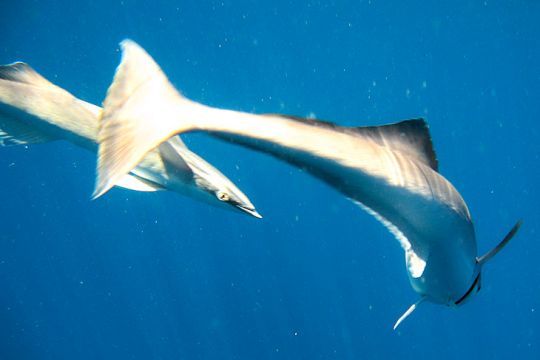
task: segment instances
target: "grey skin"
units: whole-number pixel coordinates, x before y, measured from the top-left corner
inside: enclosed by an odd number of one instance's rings
[[[20,62],[0,67],[0,146],[40,143],[57,140],[66,140],[94,152],[98,149],[97,140],[101,108],[78,99],[66,91],[52,84],[26,64]],[[169,190],[193,197],[214,205],[243,212],[261,218],[250,201],[233,183],[214,167],[188,149],[178,136],[173,136],[148,153],[132,171],[124,176],[116,185],[133,190],[142,191]],[[104,192],[94,192],[94,199]]]
[[[480,289],[480,274],[483,264],[497,253],[509,240],[505,240],[487,255],[478,258],[474,228],[468,208],[457,189],[437,171],[437,162],[426,123],[420,119],[376,127],[342,127],[331,123],[278,115],[260,115],[213,108],[188,100],[176,91],[159,67],[145,51],[132,41],[126,40],[120,44],[123,51],[122,60],[104,103],[103,123],[99,135],[100,141],[97,189],[105,189],[123,176],[151,149],[157,146],[173,134],[195,131],[204,131],[225,140],[243,145],[272,155],[304,169],[336,189],[380,220],[398,239],[405,253],[406,266],[412,288],[420,295],[420,299],[397,321],[396,326],[423,300],[454,307],[460,305]],[[155,122],[149,117],[157,111],[160,122]],[[509,234],[510,239],[519,227],[519,223]]]

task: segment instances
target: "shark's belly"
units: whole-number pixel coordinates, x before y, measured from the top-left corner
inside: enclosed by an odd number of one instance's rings
[[[415,291],[429,300],[436,303],[446,304],[451,306],[467,292],[474,279],[476,266],[475,257],[469,254],[461,247],[450,239],[445,242],[440,242],[445,246],[435,246],[430,249],[426,263],[425,269],[420,277],[414,277],[409,274],[410,283]]]
[[[440,174],[431,174],[432,178],[417,187],[410,186],[411,180],[404,179],[408,186],[393,183],[385,177],[374,175],[362,168],[354,168],[343,166],[336,162],[323,162],[319,161],[305,167],[311,172],[341,192],[350,199],[357,203],[383,223],[398,240],[405,253],[406,264],[411,284],[415,291],[434,302],[446,303],[457,299],[465,293],[474,275],[477,249],[473,225],[468,215],[465,204],[460,204],[461,198],[452,186]],[[435,186],[429,187],[436,182],[442,183]],[[425,179],[424,173],[419,179]],[[446,202],[447,197],[453,200]]]
[[[322,140],[307,151],[283,147],[278,143],[219,133],[213,133],[217,137],[268,153],[307,171],[319,178],[361,206],[381,221],[396,237],[405,251],[408,271],[413,288],[421,294],[440,302],[457,294],[468,285],[473,272],[476,255],[476,243],[472,224],[468,210],[462,198],[452,185],[437,172],[398,153],[389,154],[388,150],[357,137],[341,138],[342,142],[335,142],[333,147]]]
[[[471,280],[474,275],[477,249],[473,225],[469,218],[464,216],[449,205],[432,196],[426,196],[421,193],[412,191],[402,187],[392,185],[383,179],[359,173],[355,175],[349,174],[347,183],[343,188],[348,197],[368,208],[396,237],[404,250],[409,279],[414,290],[434,302],[447,303],[454,301],[463,295],[471,284]],[[351,178],[357,179],[353,184]]]

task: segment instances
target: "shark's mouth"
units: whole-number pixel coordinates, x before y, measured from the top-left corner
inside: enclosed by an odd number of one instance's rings
[[[455,305],[459,305],[463,302],[470,296],[472,292],[476,287],[479,284],[481,276],[481,275],[480,271],[472,284],[465,294],[455,302]]]

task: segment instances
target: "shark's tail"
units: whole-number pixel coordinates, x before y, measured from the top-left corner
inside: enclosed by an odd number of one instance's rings
[[[158,65],[142,48],[132,41],[125,40],[121,43],[122,53],[122,59],[106,97],[98,137],[99,148],[96,186],[94,194],[100,195],[115,185],[122,176],[132,170],[148,152],[167,140],[172,136],[192,129],[194,125],[187,122],[194,117],[194,112],[203,106],[186,99],[174,88]]]
[[[46,126],[53,128],[59,127],[65,130],[66,134],[77,132],[80,138],[91,142],[97,139],[98,119],[101,114],[101,108],[76,98],[72,94],[50,82],[27,64],[22,62],[16,62],[8,65],[0,65],[0,146],[28,145],[49,142],[65,138],[53,135],[54,131],[45,131]],[[137,191],[155,191],[159,189],[138,177],[125,174],[115,185]]]

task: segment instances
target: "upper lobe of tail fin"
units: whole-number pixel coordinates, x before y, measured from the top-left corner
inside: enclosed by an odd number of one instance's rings
[[[98,139],[99,145],[96,186],[94,193],[94,198],[100,196],[116,184],[118,180],[135,167],[147,153],[172,136],[177,132],[177,103],[183,98],[170,83],[160,68],[150,56],[134,42],[129,40],[125,40],[121,43],[122,53],[122,60],[117,70],[104,102],[103,115],[101,120]]]

